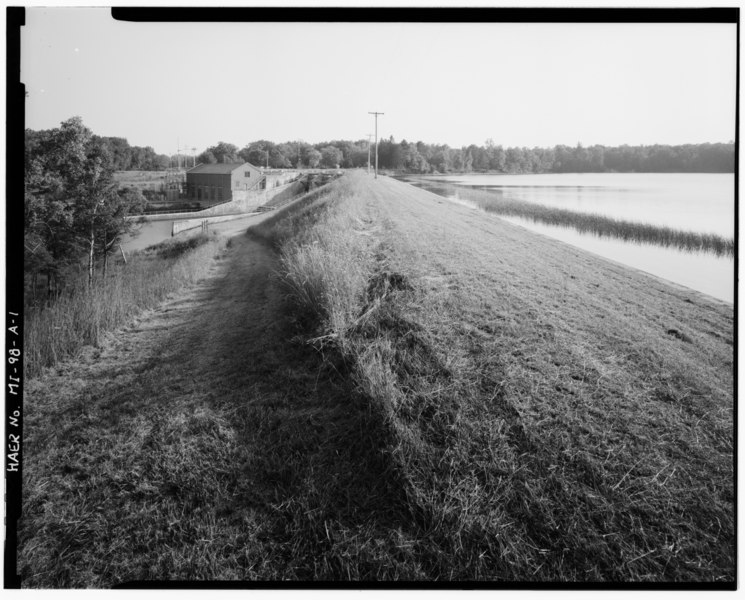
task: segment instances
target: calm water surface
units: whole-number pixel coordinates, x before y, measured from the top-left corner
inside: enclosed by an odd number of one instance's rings
[[[175,220],[171,219],[160,221],[148,221],[139,226],[137,232],[133,235],[125,236],[122,241],[122,248],[127,252],[144,249],[149,246],[171,238],[172,226]],[[210,224],[208,231],[228,234],[232,234],[236,231],[248,227],[250,220],[260,216],[256,213],[247,213],[244,218]],[[180,236],[191,235],[198,232],[198,228],[178,234]]]
[[[571,228],[554,227],[522,219],[510,217],[499,217],[522,227],[554,238],[620,263],[627,265],[731,303],[734,301],[734,260],[719,258],[709,253],[688,253],[680,250],[645,244],[635,244],[609,238],[581,234]]]
[[[596,213],[615,218],[707,233],[715,233],[727,237],[734,236],[734,174],[637,174],[590,173],[582,174],[496,175],[468,175],[440,177],[436,179],[461,186],[484,188],[506,198],[531,202],[579,212]]]
[[[149,221],[139,226],[137,232],[133,235],[126,235],[122,241],[122,246],[125,252],[128,252],[142,249],[170,238],[171,235],[173,220],[164,220],[162,221]]]
[[[579,212],[600,214],[614,218],[665,226],[704,233],[714,233],[730,238],[734,236],[734,215],[735,199],[733,174],[555,174],[533,175],[481,175],[477,174],[418,179],[415,185],[452,199],[460,200],[457,190],[460,186],[479,188],[508,199],[520,200]],[[500,217],[513,223],[715,297],[730,302],[734,301],[734,260],[726,258],[719,258],[707,253],[691,253],[651,245],[631,243],[579,233],[572,228],[556,227],[514,217]],[[437,182],[453,184],[444,187]]]

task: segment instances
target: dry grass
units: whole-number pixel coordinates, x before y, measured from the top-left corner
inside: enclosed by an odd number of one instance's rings
[[[225,240],[203,235],[160,243],[133,255],[127,264],[120,262],[113,265],[105,281],[100,281],[90,290],[82,279],[77,286],[70,286],[70,291],[47,306],[31,309],[26,316],[24,336],[24,369],[27,377],[35,377],[44,368],[73,357],[85,345],[99,345],[103,333],[121,326],[141,311],[155,307],[170,293],[187,284],[192,283],[204,276],[214,257],[224,246]]]
[[[217,275],[125,332],[88,360],[63,364],[29,384],[25,413],[24,511],[19,541],[21,574],[27,587],[107,586],[133,580],[213,579],[347,581],[398,580],[533,582],[707,582],[732,586],[735,575],[733,456],[733,320],[732,309],[397,182],[351,174],[271,215],[249,235],[235,240]]]
[[[298,332],[272,273],[280,265],[274,253],[254,236],[237,237],[211,277],[125,328],[99,349],[86,349],[77,360],[61,364],[29,383],[25,401],[24,505],[19,542],[19,568],[25,587],[103,587],[135,581],[172,580],[373,580],[381,578],[421,579],[416,560],[410,560],[412,541],[404,531],[399,488],[391,480],[381,448],[380,423],[353,386],[343,365],[324,361],[315,349],[294,339]]]
[[[715,338],[731,336],[731,311],[702,307],[693,311],[669,289],[648,305],[620,283],[613,305],[604,304],[594,283],[588,292],[541,271],[519,276],[513,270],[518,263],[488,247],[490,240],[424,191],[415,195],[420,213],[407,192],[390,181],[377,183],[358,177],[355,189],[316,211],[310,206],[302,216],[302,233],[283,244],[285,275],[301,310],[315,315],[321,327],[313,332],[311,343],[334,347],[353,365],[357,383],[385,424],[386,453],[406,495],[417,556],[428,578],[562,581],[732,581],[734,576],[732,382],[732,349]],[[718,332],[695,332],[698,317],[718,321],[726,328]],[[582,257],[570,278],[586,277],[579,264],[586,261],[598,275],[604,267]],[[675,320],[661,316],[660,307],[674,307]],[[677,327],[658,327],[659,318]],[[537,283],[543,297],[530,294]],[[504,271],[519,281],[505,282]]]

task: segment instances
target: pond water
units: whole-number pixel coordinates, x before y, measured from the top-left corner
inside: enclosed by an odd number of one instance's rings
[[[124,237],[121,244],[125,253],[143,249],[154,244],[170,239],[174,221],[179,220],[170,219],[157,221],[148,221],[138,226],[136,231]],[[221,222],[214,222],[210,224],[209,231],[230,235],[246,228],[266,213],[248,213],[242,218]],[[199,232],[199,227],[177,234],[181,236],[192,235]]]
[[[125,252],[129,252],[142,249],[170,238],[171,236],[173,220],[164,220],[160,221],[149,221],[138,226],[136,231],[124,237],[121,245]]]
[[[714,233],[731,239],[734,235],[734,174],[554,174],[532,175],[482,175],[476,174],[407,179],[410,183],[451,199],[463,200],[458,192],[459,187],[478,188],[510,200],[518,200],[580,212],[601,214],[609,217],[703,233]],[[547,225],[516,217],[500,217],[513,223],[715,297],[732,303],[734,299],[734,261],[730,258],[719,258],[707,253],[693,253],[651,245],[631,243],[579,233],[574,229]]]
[[[727,237],[734,236],[734,174],[708,174],[688,173],[684,174],[634,173],[588,173],[584,174],[491,175],[467,175],[439,177],[435,180],[463,186],[485,189],[508,199],[521,200],[586,213],[596,213],[615,218],[707,233],[714,233]]]
[[[719,258],[709,253],[694,253],[647,244],[628,243],[624,241],[591,235],[584,235],[571,228],[555,227],[513,217],[499,217],[525,228],[554,238],[620,263],[627,265],[731,303],[734,301],[734,264],[732,260]]]

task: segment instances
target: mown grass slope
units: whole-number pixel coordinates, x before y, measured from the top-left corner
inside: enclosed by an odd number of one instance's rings
[[[20,537],[20,569],[27,587],[107,586],[132,580],[416,580],[734,582],[735,573],[733,455],[733,308],[601,259],[394,180],[350,174],[282,209],[233,243],[205,280],[124,329],[112,340],[28,383],[25,413],[24,511]]]
[[[405,492],[419,558],[430,578],[562,581],[732,581],[734,576],[733,401],[732,308],[508,225],[485,213],[450,204],[433,195],[392,180],[357,176],[341,199],[294,216],[276,227],[288,283],[303,314],[315,316],[317,327],[311,341],[328,352],[333,348],[354,365],[355,380],[387,427],[386,452]]]

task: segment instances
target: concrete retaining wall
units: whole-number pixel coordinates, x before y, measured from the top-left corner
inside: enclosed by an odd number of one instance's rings
[[[300,174],[296,171],[289,171],[279,172],[265,171],[266,181],[266,186],[268,189],[280,186],[290,182],[298,177]]]
[[[180,213],[167,213],[155,215],[143,215],[145,221],[176,220],[201,219],[208,217],[243,214],[255,212],[257,208],[275,199],[284,199],[303,192],[305,187],[301,179],[284,185],[265,190],[244,192],[239,196],[231,201],[199,211]],[[241,193],[237,191],[235,194]]]

